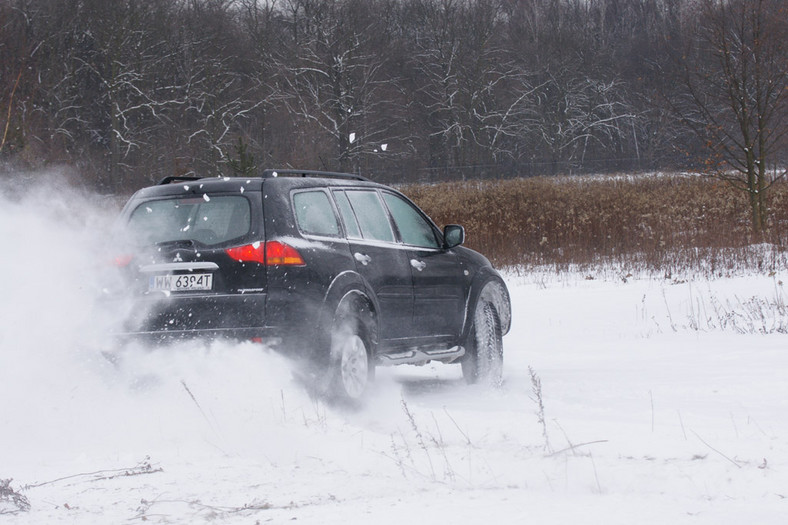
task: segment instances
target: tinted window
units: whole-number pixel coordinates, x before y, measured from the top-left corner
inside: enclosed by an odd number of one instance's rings
[[[417,210],[409,202],[394,194],[388,193],[383,193],[383,197],[391,213],[402,240],[406,244],[421,247],[434,248],[438,248],[439,245],[432,227]]]
[[[339,236],[339,227],[336,216],[330,202],[328,195],[322,191],[305,191],[294,194],[293,201],[295,213],[299,228],[303,233],[308,234],[331,236]]]
[[[245,235],[249,232],[251,223],[250,205],[246,198],[238,196],[212,196],[206,195],[201,197],[155,200],[142,203],[131,214],[128,225],[129,231],[137,242],[148,244],[179,240],[193,240],[206,245],[217,245]]]
[[[386,212],[376,191],[346,191],[347,195],[359,224],[364,239],[394,242],[394,236]]]
[[[343,191],[334,191],[334,197],[346,230],[347,237],[352,238],[361,238],[360,230],[356,219],[349,201],[347,197]]]

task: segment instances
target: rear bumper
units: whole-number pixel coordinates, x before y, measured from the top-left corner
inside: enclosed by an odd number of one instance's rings
[[[190,332],[205,333],[213,332],[220,333],[236,330],[257,330],[266,328],[265,317],[266,294],[261,293],[253,294],[232,294],[212,295],[198,294],[168,295],[153,295],[136,298],[124,324],[124,331],[130,333],[186,333]]]
[[[213,294],[207,293],[136,294],[124,293],[107,293],[102,301],[100,314],[114,320],[107,334],[107,348],[119,349],[130,345],[139,344],[146,348],[165,347],[187,341],[198,342],[227,341],[234,342],[255,341],[292,359],[300,366],[321,370],[327,366],[330,355],[325,329],[320,326],[322,309],[320,299],[303,293],[296,293],[286,287],[277,287],[258,292]]]
[[[140,342],[144,344],[163,345],[192,340],[209,341],[219,340],[238,341],[254,341],[287,355],[311,359],[316,357],[318,345],[315,340],[316,332],[314,324],[293,318],[284,320],[281,315],[266,316],[266,303],[269,298],[267,293],[213,295],[199,294],[137,297],[126,311],[125,322],[112,336],[121,343]]]

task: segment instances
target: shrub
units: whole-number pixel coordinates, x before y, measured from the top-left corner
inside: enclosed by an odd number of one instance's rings
[[[772,244],[780,253],[785,245],[788,220],[788,184],[779,183],[770,190],[771,221],[769,230],[758,239],[751,234],[746,195],[719,181],[701,176],[656,174],[639,176],[584,177],[542,177],[496,181],[447,183],[407,186],[402,189],[440,225],[459,223],[466,227],[468,246],[485,254],[498,266],[573,265],[593,264],[602,260],[670,273],[674,269],[703,266],[714,273],[741,264],[760,267],[777,264],[766,251],[756,252],[747,248],[761,242]]]

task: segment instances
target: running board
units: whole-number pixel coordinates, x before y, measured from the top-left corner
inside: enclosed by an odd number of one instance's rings
[[[376,365],[380,366],[384,366],[406,364],[424,364],[432,360],[448,363],[454,362],[465,354],[465,349],[459,345],[451,348],[435,349],[430,350],[412,349],[401,352],[377,355]]]

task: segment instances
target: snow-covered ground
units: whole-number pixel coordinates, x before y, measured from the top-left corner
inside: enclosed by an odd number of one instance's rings
[[[115,366],[97,353],[96,332],[104,323],[93,301],[93,263],[105,255],[90,231],[104,221],[94,213],[72,213],[80,204],[41,207],[25,200],[1,202],[0,313],[0,522],[12,524],[90,523],[310,523],[333,524],[362,523],[627,523],[785,523],[788,513],[788,318],[782,281],[787,275],[742,275],[712,280],[671,281],[646,277],[586,280],[584,273],[509,275],[514,317],[512,332],[505,338],[505,385],[499,392],[464,385],[458,366],[379,368],[376,388],[362,411],[345,411],[310,398],[291,375],[286,360],[250,344],[185,345],[159,351],[132,347]]]

